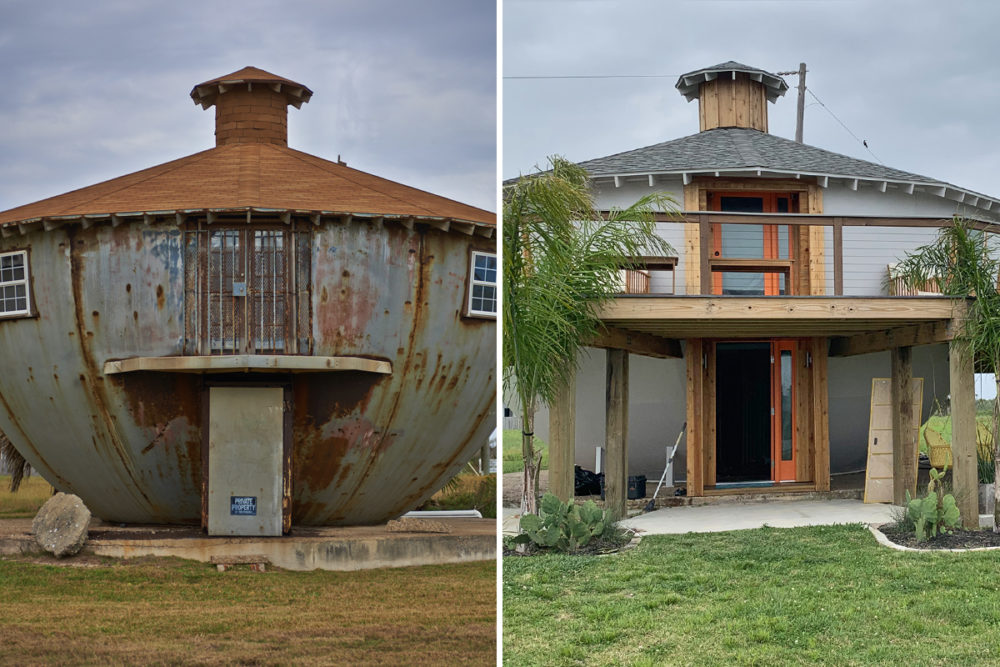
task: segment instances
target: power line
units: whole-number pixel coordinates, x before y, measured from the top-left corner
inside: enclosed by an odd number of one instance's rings
[[[568,79],[617,79],[640,78],[672,78],[682,76],[677,74],[665,74],[653,75],[649,74],[635,75],[623,75],[618,74],[614,75],[549,75],[503,76],[503,80],[523,80]]]
[[[859,137],[838,117],[815,95],[811,88],[807,88],[807,90],[812,97],[860,144],[863,146],[866,151],[872,155],[879,164],[884,164],[881,160],[868,146],[867,142]]]

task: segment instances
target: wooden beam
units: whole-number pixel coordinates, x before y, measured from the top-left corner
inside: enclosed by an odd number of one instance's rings
[[[843,295],[843,222],[839,218],[835,220],[833,228],[833,258],[834,280],[834,295],[839,296]]]
[[[782,269],[789,270],[793,261],[786,259],[747,259],[743,258],[713,259],[709,258],[709,266],[713,269],[723,269],[729,271],[742,272],[761,272],[766,269]]]
[[[841,298],[817,296],[789,297],[748,297],[734,298],[715,296],[680,297],[667,296],[663,297],[619,298],[601,307],[597,313],[604,321],[621,319],[644,320],[683,320],[692,318],[741,321],[767,319],[793,320],[880,320],[889,326],[894,319],[909,323],[915,320],[943,320],[952,318],[956,307],[951,299],[939,297],[885,297]]]
[[[701,216],[699,223],[699,263],[700,289],[699,293],[703,295],[708,295],[712,294],[713,278],[710,266],[712,238],[711,227],[707,216]]]
[[[912,394],[912,347],[904,346],[891,349],[891,392],[893,455],[893,502],[897,505],[905,505],[907,490],[913,497],[916,492],[917,433]]]
[[[606,366],[606,462],[605,485],[605,508],[611,521],[617,521],[627,517],[626,507],[628,464],[628,353],[622,350],[608,350]]]
[[[978,483],[976,442],[977,432],[973,364],[968,347],[963,341],[952,341],[949,347],[949,366],[952,424],[952,470],[953,490],[961,515],[963,527],[969,530],[978,529]]]
[[[684,225],[684,241],[685,245],[683,255],[684,259],[683,264],[685,271],[685,294],[698,294],[700,289],[700,229],[698,223],[688,220]],[[684,207],[689,210],[697,210],[699,206],[700,191],[697,185],[685,184],[684,189]]]
[[[822,226],[809,227],[809,286],[811,295],[821,296],[826,294],[825,238],[825,231]]]
[[[575,491],[575,414],[576,392],[576,372],[572,369],[568,382],[558,393],[549,409],[549,491],[565,502],[573,500]]]
[[[713,341],[703,341],[703,356],[704,360],[702,382],[702,449],[703,471],[702,482],[704,487],[716,486],[717,458],[716,454],[717,394],[717,357]]]
[[[843,226],[940,228],[952,224],[952,217],[928,216],[841,216],[818,213],[746,213],[699,211],[697,206],[693,208],[685,199],[685,211],[678,213],[654,212],[653,217],[656,222],[689,223],[698,224],[703,217],[715,224],[770,224],[800,226],[832,226],[838,218]],[[973,220],[972,227],[1000,234],[1000,224],[981,220]],[[606,219],[611,212],[602,209],[600,213]]]
[[[657,358],[679,358],[683,356],[679,340],[666,338],[645,333],[632,331],[612,326],[606,326],[605,329],[587,343],[588,346],[597,348],[625,350],[634,354]]]
[[[688,496],[696,497],[704,495],[703,460],[704,440],[702,412],[703,388],[703,365],[704,343],[702,339],[688,339],[686,343],[687,371],[686,411],[687,421],[686,452],[687,473],[686,478]]]
[[[817,491],[830,491],[830,447],[828,422],[829,416],[828,396],[827,341],[824,337],[813,338],[811,343],[812,371],[812,409],[814,448],[814,457],[813,468]]]
[[[905,326],[880,331],[833,338],[830,347],[830,356],[840,357],[884,351],[900,346],[915,346],[946,342],[954,339],[954,325],[949,321],[942,320],[915,325]]]

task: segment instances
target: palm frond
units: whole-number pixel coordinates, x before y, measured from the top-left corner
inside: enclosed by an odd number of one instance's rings
[[[605,217],[596,209],[585,170],[559,157],[551,157],[551,169],[525,177],[504,189],[503,206],[503,327],[504,393],[519,396],[524,423],[523,448],[526,475],[535,468],[532,441],[534,407],[540,403],[551,403],[576,367],[579,348],[597,333],[602,324],[598,316],[598,308],[621,291],[621,270],[635,267],[640,256],[672,254],[673,250],[657,233],[655,212],[677,212],[676,202],[663,195],[648,195],[627,208],[611,210]],[[535,484],[526,479],[526,496]]]
[[[0,462],[0,466],[10,471],[11,477],[9,486],[9,490],[12,494],[17,492],[23,479],[30,476],[31,472],[30,466],[20,453],[16,450],[10,440],[0,431]]]

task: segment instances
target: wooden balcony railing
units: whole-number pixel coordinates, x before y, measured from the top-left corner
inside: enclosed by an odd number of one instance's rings
[[[717,259],[712,257],[713,242],[711,224],[737,224],[807,226],[832,227],[833,293],[837,296],[843,296],[844,263],[843,252],[843,228],[853,226],[876,227],[943,227],[951,224],[953,218],[903,216],[897,217],[837,216],[794,213],[786,214],[770,213],[684,212],[680,215],[656,214],[657,222],[698,224],[700,235],[699,259],[700,294],[709,295],[713,293],[713,273],[718,271],[753,270],[766,273],[787,272],[794,282],[797,247],[793,247],[792,253],[793,258],[789,260],[752,260],[753,264],[762,268],[737,267],[734,262],[742,264],[743,260]],[[1000,224],[980,220],[972,222],[972,227],[992,233],[1000,233]],[[904,291],[890,286],[891,295],[904,295]],[[918,292],[935,292],[934,288]],[[792,236],[793,246],[798,235]]]
[[[675,268],[678,261],[678,257],[666,256],[644,256],[635,259],[637,268],[624,270],[621,273],[622,285],[622,294],[676,294],[676,279]],[[665,285],[668,279],[665,273],[669,273],[669,289]]]
[[[650,293],[650,275],[648,271],[640,270],[623,270],[622,274],[624,286],[623,294],[646,294]]]

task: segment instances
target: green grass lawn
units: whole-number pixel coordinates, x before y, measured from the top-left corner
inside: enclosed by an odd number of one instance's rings
[[[503,466],[503,473],[519,472],[524,468],[522,452],[522,433],[518,430],[504,429],[503,434],[502,452]],[[533,442],[536,450],[542,453],[541,469],[548,470],[548,444],[536,437]]]
[[[611,557],[547,556],[504,559],[504,663],[514,665],[698,664],[702,665],[998,664],[1000,657],[1000,559],[995,552],[916,554],[880,548],[865,527],[834,526],[646,537],[635,550]]]
[[[928,446],[924,437],[925,429],[929,427],[933,430],[941,434],[947,443],[951,443],[951,416],[932,416],[925,421],[921,426],[919,430],[918,446],[920,452],[928,454]],[[992,414],[978,413],[976,417],[977,422],[985,427],[987,432],[992,432]]]

